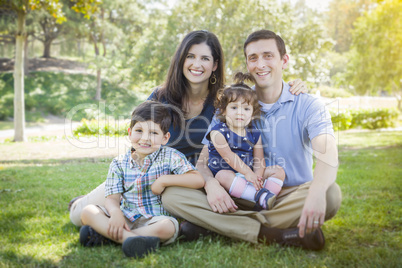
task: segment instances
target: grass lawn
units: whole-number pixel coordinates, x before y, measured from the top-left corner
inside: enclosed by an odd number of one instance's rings
[[[78,242],[78,229],[70,223],[67,210],[67,203],[72,197],[86,193],[103,181],[107,172],[110,159],[93,159],[29,161],[4,162],[0,164],[0,267],[196,267],[387,267],[402,267],[402,245],[401,241],[402,209],[401,195],[402,161],[402,132],[365,132],[361,133],[339,132],[338,137],[341,163],[337,181],[343,191],[343,201],[342,206],[336,217],[323,226],[327,244],[324,250],[319,252],[304,251],[299,249],[259,245],[236,241],[223,237],[211,238],[207,237],[191,243],[178,242],[173,245],[161,248],[158,252],[140,260],[125,258],[119,246],[107,246],[99,248],[82,248]],[[5,145],[0,143],[0,151],[4,153]]]

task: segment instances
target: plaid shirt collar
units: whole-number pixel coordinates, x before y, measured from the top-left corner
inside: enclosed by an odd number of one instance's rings
[[[148,155],[144,158],[144,161],[142,166],[150,166],[151,163],[153,163],[161,151],[162,149],[162,145],[159,149],[152,153]],[[135,152],[135,150],[134,148],[130,148],[132,149],[128,152],[129,156],[130,164],[130,168],[132,169],[140,167],[134,160],[132,157],[132,152]]]

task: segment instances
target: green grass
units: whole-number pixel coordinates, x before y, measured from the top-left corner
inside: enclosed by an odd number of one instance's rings
[[[58,161],[54,160],[13,162],[0,163],[0,267],[200,267],[402,267],[401,252],[402,204],[401,200],[402,156],[402,132],[373,132],[355,133],[339,132],[340,164],[337,182],[341,187],[343,195],[343,202],[340,210],[335,218],[325,224],[323,228],[327,244],[322,252],[313,252],[290,248],[281,248],[275,245],[271,246],[255,245],[222,237],[212,238],[207,237],[191,243],[178,242],[140,260],[125,258],[119,246],[107,246],[100,248],[82,248],[78,242],[78,229],[69,222],[67,203],[74,196],[86,193],[104,180],[110,159],[97,159]],[[0,143],[0,151],[4,149]]]

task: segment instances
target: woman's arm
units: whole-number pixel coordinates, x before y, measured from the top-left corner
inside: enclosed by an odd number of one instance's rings
[[[205,182],[203,178],[199,172],[195,170],[193,170],[183,174],[164,175],[160,177],[152,184],[151,189],[154,194],[159,195],[163,192],[166,187],[173,186],[178,186],[195,189],[201,188],[204,186]]]
[[[238,207],[228,193],[220,184],[214,177],[211,171],[207,166],[209,157],[208,146],[204,145],[197,162],[196,167],[199,171],[205,180],[205,184],[204,188],[207,195],[207,200],[211,208],[215,212],[222,213],[235,212]]]
[[[308,89],[305,83],[305,82],[300,79],[295,79],[297,80],[290,81],[288,84],[292,87],[289,90],[291,94],[295,95],[299,95],[301,93],[307,93],[308,91]]]
[[[220,155],[229,165],[231,167],[238,172],[244,175],[247,181],[251,182],[258,191],[262,188],[262,176],[258,176],[251,168],[242,161],[240,157],[231,150],[224,136],[218,131],[211,131],[210,137],[213,144],[215,148]]]
[[[265,164],[264,153],[262,144],[262,140],[261,135],[253,149],[253,167],[254,171],[259,177],[263,177],[265,168]]]

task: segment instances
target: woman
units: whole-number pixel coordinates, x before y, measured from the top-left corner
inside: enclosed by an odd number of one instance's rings
[[[190,32],[183,40],[177,49],[170,65],[165,82],[160,87],[156,88],[149,98],[158,100],[169,105],[171,109],[177,110],[181,116],[174,116],[174,122],[181,122],[180,126],[173,124],[169,130],[171,137],[167,145],[180,151],[195,165],[199,154],[203,146],[201,142],[207,130],[215,111],[213,102],[216,98],[218,89],[222,88],[224,84],[224,62],[222,49],[218,39],[213,33],[202,30]],[[103,205],[105,201],[104,192],[104,182],[86,196],[80,196],[73,199],[69,202],[70,219],[74,225],[81,226],[81,212],[84,207],[90,204]],[[297,79],[292,87],[291,91],[297,95],[303,88],[304,83]]]

